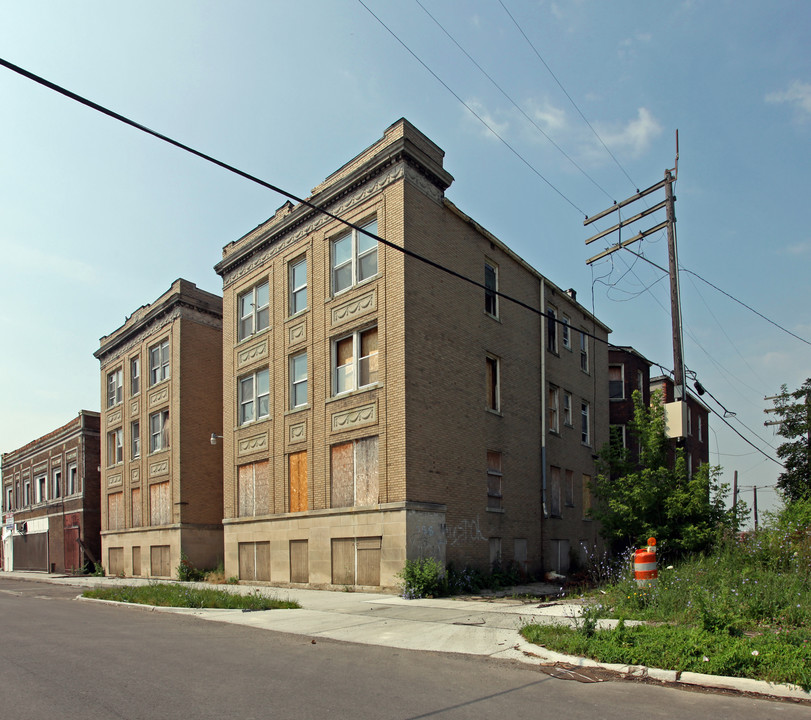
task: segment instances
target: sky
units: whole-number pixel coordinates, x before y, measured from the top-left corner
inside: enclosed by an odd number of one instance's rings
[[[558,286],[577,290],[579,300],[612,329],[611,342],[631,346],[667,370],[673,367],[668,280],[654,264],[667,267],[667,240],[661,232],[627,250],[589,266],[585,261],[606,247],[606,240],[586,246],[584,240],[609,222],[584,227],[582,220],[662,180],[678,159],[676,214],[686,365],[713,397],[702,398],[722,416],[710,416],[711,459],[729,483],[735,470],[749,505],[757,484],[759,510],[776,508],[777,438],[764,412],[783,383],[795,389],[811,374],[811,232],[806,216],[811,135],[811,4],[784,0],[689,0],[671,3],[520,0],[300,0],[296,3],[242,0],[117,3],[0,0],[0,58],[301,197],[405,116],[445,151],[445,168],[456,178],[445,195]],[[13,450],[100,404],[99,338],[118,328],[135,309],[154,300],[180,276],[220,294],[222,281],[213,270],[223,248],[271,216],[285,198],[77,103],[0,66],[0,452]]]

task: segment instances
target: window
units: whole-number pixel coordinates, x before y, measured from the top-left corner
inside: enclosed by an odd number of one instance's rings
[[[590,520],[592,519],[590,513],[592,504],[591,501],[591,476],[583,473],[582,480],[582,495],[583,519]]]
[[[52,472],[52,498],[57,498],[61,497],[61,487],[62,473],[61,469],[54,469]]]
[[[487,355],[486,360],[486,409],[498,412],[500,409],[500,362],[498,358]]]
[[[574,507],[574,472],[571,470],[565,470],[564,498],[564,502],[567,507]]]
[[[302,257],[290,263],[289,268],[289,315],[293,315],[307,309],[307,268],[306,257]]]
[[[608,371],[609,383],[609,400],[622,400],[625,398],[624,391],[624,365],[609,365]]]
[[[580,365],[582,371],[588,373],[589,371],[588,344],[588,335],[582,331],[580,333]]]
[[[548,393],[548,401],[549,431],[555,433],[559,433],[560,429],[559,424],[559,388],[550,385]]]
[[[170,524],[172,521],[172,505],[170,485],[169,481],[157,483],[149,486],[150,522],[150,526],[156,526]],[[169,575],[168,571],[164,574]]]
[[[47,501],[47,479],[45,474],[34,477],[35,495],[35,503],[41,503]]]
[[[331,446],[331,507],[369,506],[377,504],[379,494],[378,471],[378,436],[356,440]]]
[[[131,489],[131,527],[139,527],[143,525],[143,516],[141,500],[141,491],[140,487]],[[140,570],[136,573],[133,567],[133,574],[140,574]],[[136,550],[133,547],[133,552]]]
[[[687,421],[687,428],[688,436],[692,436],[692,413],[691,409],[688,404],[686,409]]]
[[[563,417],[564,425],[568,427],[573,427],[572,412],[572,397],[571,393],[564,391],[563,398]]]
[[[378,335],[377,326],[363,331],[357,331],[353,334],[335,341],[334,346],[333,385],[333,393],[337,395],[359,388],[374,384],[378,381]]]
[[[644,374],[642,370],[637,370],[637,388],[642,396],[644,397]]]
[[[121,427],[108,433],[107,438],[107,463],[108,467],[113,466],[123,461],[123,433]]]
[[[618,450],[626,448],[626,429],[625,425],[609,425],[609,438],[610,444],[613,449]]]
[[[150,434],[150,453],[168,449],[169,445],[169,410],[163,410],[149,416]]]
[[[268,417],[269,413],[269,369],[263,369],[253,374],[240,378],[238,384],[238,401],[239,405],[238,412],[238,424],[241,425]]]
[[[498,317],[498,297],[497,293],[498,287],[498,270],[497,266],[489,261],[485,261],[485,312],[493,317]]]
[[[337,294],[377,274],[377,241],[356,230],[352,229],[349,233],[343,235],[332,241],[331,250],[332,293]],[[377,224],[376,220],[364,225],[362,229],[375,235],[377,234]]]
[[[703,442],[703,427],[702,416],[699,414],[697,414],[697,424],[698,438],[699,442]]]
[[[590,405],[586,402],[581,402],[581,442],[585,445],[590,445]]]
[[[299,451],[301,452],[290,453],[288,457],[289,499],[289,512],[307,511],[308,507],[307,461],[307,451]],[[378,502],[375,498],[374,503]]]
[[[561,518],[561,475],[559,467],[550,467],[549,498],[549,513],[550,517]]]
[[[5,509],[7,511],[13,510],[13,488],[10,486],[6,488]]]
[[[292,409],[307,405],[308,401],[308,378],[307,353],[304,352],[290,357],[290,408]]]
[[[150,387],[170,377],[169,350],[169,343],[168,339],[161,343],[150,348],[149,353],[150,377]]]
[[[251,289],[238,295],[238,342],[269,327],[269,282],[265,281]]]
[[[502,452],[487,451],[487,510],[498,510],[502,509],[503,493]]]
[[[136,459],[140,457],[140,424],[138,420],[131,423],[131,459]]]
[[[561,321],[562,344],[564,348],[570,351],[572,350],[571,341],[570,324],[570,320],[567,316],[563,315]]]
[[[138,394],[140,390],[140,357],[135,357],[130,360],[130,394],[133,396]]]
[[[557,331],[556,312],[554,308],[548,306],[547,313],[547,350],[554,353],[558,353],[557,338]]]
[[[68,467],[68,477],[67,482],[66,495],[72,495],[78,492],[78,470],[77,465],[73,464]]]
[[[502,559],[502,539],[499,537],[488,537],[489,555],[490,563],[491,567],[501,563]]]
[[[238,467],[238,513],[240,517],[264,515],[273,513],[273,504],[271,500],[270,465],[268,460],[243,465]]]
[[[124,519],[123,492],[112,493],[107,496],[107,530],[119,530],[124,529]],[[111,567],[111,572],[114,570]]]
[[[31,506],[31,485],[29,480],[26,480],[24,484],[24,506]]]
[[[107,375],[107,407],[110,408],[121,403],[122,401],[122,370],[119,368]]]

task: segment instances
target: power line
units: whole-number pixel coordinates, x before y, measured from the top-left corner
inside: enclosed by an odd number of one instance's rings
[[[414,0],[418,5],[456,46],[478,69],[491,83],[523,116],[529,122],[578,170],[613,202],[614,198],[590,175],[545,132],[536,121],[532,118],[470,54],[449,32],[439,21],[423,4],[420,0]]]
[[[563,85],[541,55],[514,17],[507,8],[502,0],[498,0],[500,4],[540,61],[544,66],[577,111],[580,116],[612,159],[632,185],[638,192],[638,187],[622,165],[617,159],[585,116]]]
[[[585,212],[580,208],[527,160],[478,113],[467,103],[416,54],[397,34],[361,0],[357,0],[399,44],[416,60],[460,103],[522,162],[535,174],[571,206],[585,216]]]

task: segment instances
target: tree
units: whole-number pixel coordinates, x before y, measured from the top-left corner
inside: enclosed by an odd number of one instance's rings
[[[601,533],[616,551],[635,545],[646,544],[646,537],[653,536],[665,552],[675,555],[706,550],[727,531],[738,529],[733,511],[724,506],[729,487],[719,482],[720,468],[704,464],[689,477],[684,451],[676,450],[674,463],[669,460],[664,408],[660,391],[653,394],[650,407],[644,407],[639,391],[634,391],[634,419],[629,426],[630,434],[639,444],[639,461],[635,464],[631,462],[627,449],[616,443],[609,443],[600,453],[599,472],[591,487],[596,499],[591,514],[601,522]],[[738,524],[746,513],[739,507]]]
[[[777,485],[788,504],[804,498],[811,498],[811,377],[797,390],[789,392],[785,383],[781,388],[781,394],[773,398],[774,410],[769,410],[779,417],[779,426],[778,435],[787,440],[777,448],[777,455],[783,462],[784,470],[778,478]]]

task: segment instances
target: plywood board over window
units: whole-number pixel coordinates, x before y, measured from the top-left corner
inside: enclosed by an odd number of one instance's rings
[[[331,451],[331,507],[368,506],[378,504],[379,495],[378,438],[375,436],[332,446]]]
[[[140,527],[143,523],[143,518],[141,502],[141,488],[134,488],[131,492],[131,500],[132,504],[131,508],[132,520],[132,527]]]
[[[270,542],[249,542],[247,543],[239,543],[238,547],[239,565],[239,576],[240,580],[270,581]]]
[[[122,575],[124,572],[124,547],[112,547],[108,549],[108,574],[112,576]]]
[[[170,546],[165,545],[159,546],[150,546],[150,565],[151,567],[150,574],[155,577],[171,577]]]
[[[172,520],[172,513],[170,483],[168,481],[151,485],[149,489],[150,499],[150,525],[155,526],[171,524]]]
[[[108,495],[108,530],[120,530],[124,528],[123,492],[113,493]]]
[[[299,512],[308,510],[307,459],[307,451],[302,451],[289,454],[289,496],[290,512]]]
[[[295,583],[309,583],[308,540],[291,540],[289,548],[290,552],[290,582]]]
[[[238,468],[238,512],[240,517],[263,515],[269,514],[273,512],[270,481],[270,465],[268,460],[244,465]]]

